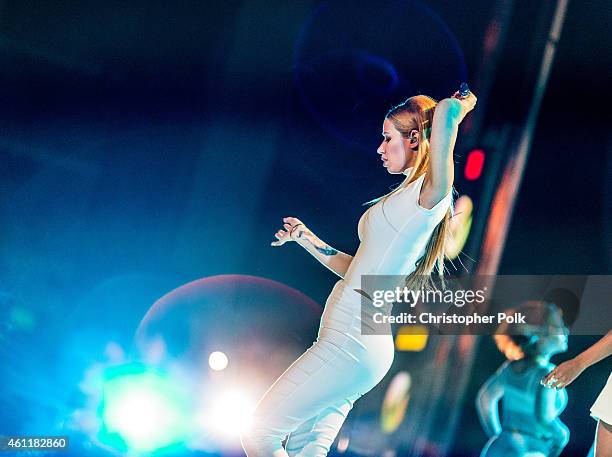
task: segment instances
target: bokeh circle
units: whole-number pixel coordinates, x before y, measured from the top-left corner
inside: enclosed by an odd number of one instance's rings
[[[429,7],[417,0],[402,0],[382,5],[375,2],[358,4],[338,2],[319,4],[305,22],[296,41],[294,53],[294,80],[296,89],[306,110],[327,133],[344,143],[368,153],[372,152],[382,118],[389,108],[410,96],[423,93],[439,98],[451,95],[467,75],[464,56],[456,38],[442,19]]]

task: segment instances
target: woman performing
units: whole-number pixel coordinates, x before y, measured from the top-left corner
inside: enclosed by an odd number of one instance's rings
[[[600,340],[574,358],[562,363],[545,376],[541,383],[547,387],[556,389],[563,388],[569,385],[587,368],[612,354],[612,329]],[[612,372],[606,384],[591,408],[591,416],[598,422],[595,434],[594,451],[594,457],[612,456]]]
[[[399,187],[377,200],[360,218],[358,228],[360,243],[354,257],[336,250],[322,241],[301,221],[292,217],[284,217],[284,228],[278,231],[273,246],[280,246],[289,241],[295,241],[341,278],[334,286],[326,302],[316,342],[287,369],[267,391],[257,405],[251,429],[241,437],[243,447],[248,457],[326,456],[333,442],[355,401],[378,384],[390,368],[394,357],[394,344],[390,331],[384,335],[364,335],[361,331],[361,295],[355,289],[360,288],[361,275],[404,275],[412,286],[420,286],[437,265],[441,275],[444,256],[444,243],[451,211],[453,177],[453,151],[460,122],[475,105],[477,97],[465,90],[437,103],[429,97],[422,95],[411,97],[388,112],[383,123],[383,139],[377,151],[388,173],[406,175]],[[281,442],[289,433],[284,449]]]
[[[485,383],[478,392],[476,403],[477,412],[483,428],[489,439],[481,453],[481,457],[554,457],[559,456],[569,440],[569,430],[558,417],[567,405],[567,395],[565,390],[556,391],[543,388],[540,383],[543,374],[548,372],[554,366],[549,362],[550,356],[567,350],[567,336],[568,330],[562,319],[562,313],[556,305],[538,301],[531,301],[520,306],[517,311],[535,318],[537,325],[525,324],[515,324],[499,329],[502,333],[494,335],[495,343],[508,360]],[[498,405],[501,399],[503,415],[500,421]]]

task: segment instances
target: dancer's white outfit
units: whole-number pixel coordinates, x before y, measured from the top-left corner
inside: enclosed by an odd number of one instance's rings
[[[409,275],[415,268],[415,262],[421,258],[434,228],[441,222],[452,202],[451,191],[431,209],[426,209],[417,204],[424,175],[400,191],[368,208],[359,220],[358,231],[360,245],[344,277],[335,284],[326,302],[317,338],[313,345],[290,366],[268,390],[257,405],[251,430],[240,438],[248,457],[315,457],[326,456],[336,436],[355,401],[378,384],[390,368],[394,357],[394,345],[390,327],[385,335],[361,335],[361,295],[353,289],[361,288],[361,275]],[[290,434],[284,450],[280,441]],[[408,175],[412,169],[403,172]]]
[[[612,374],[611,372],[606,384],[593,405],[590,410],[591,415],[595,420],[600,420],[608,424],[612,425]]]

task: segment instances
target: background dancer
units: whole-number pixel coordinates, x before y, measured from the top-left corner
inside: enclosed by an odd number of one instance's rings
[[[543,388],[540,382],[543,373],[547,373],[553,365],[549,361],[550,357],[567,350],[567,330],[557,306],[542,302],[528,302],[516,310],[524,314],[542,316],[541,325],[515,325],[500,327],[500,333],[494,336],[497,346],[508,359],[485,383],[478,392],[476,406],[479,418],[489,440],[481,452],[481,457],[521,457],[526,455],[535,456],[558,456],[569,441],[569,430],[558,417],[567,405],[567,395],[565,390],[551,390]],[[500,421],[498,405],[501,400],[503,415]]]
[[[342,424],[355,401],[379,383],[390,368],[394,358],[394,345],[390,330],[385,335],[363,335],[361,331],[360,296],[354,289],[359,288],[361,275],[369,274],[406,275],[413,286],[419,286],[437,266],[441,273],[444,256],[444,244],[451,212],[453,178],[453,151],[459,124],[476,103],[476,97],[468,92],[464,97],[458,92],[438,103],[430,97],[419,95],[410,98],[390,110],[384,119],[382,133],[383,139],[377,151],[389,174],[404,174],[405,178],[398,188],[377,200],[360,218],[358,228],[360,244],[354,257],[336,250],[322,241],[298,218],[285,217],[283,228],[276,233],[277,240],[271,244],[278,247],[288,241],[296,241],[341,278],[334,286],[326,302],[316,342],[286,370],[264,395],[256,408],[252,429],[240,438],[248,457],[323,456],[327,454]],[[280,443],[290,433],[285,450]]]

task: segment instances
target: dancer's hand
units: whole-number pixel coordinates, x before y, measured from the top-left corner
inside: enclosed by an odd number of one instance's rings
[[[477,97],[470,91],[467,96],[461,96],[458,90],[450,98],[456,100],[459,102],[461,108],[461,112],[459,116],[459,122],[461,122],[468,113],[473,110],[475,106],[477,101]]]
[[[574,358],[562,363],[545,376],[540,383],[546,387],[559,389],[569,385],[584,371],[585,367]]]
[[[289,241],[296,241],[303,236],[308,229],[299,219],[292,217],[283,218],[284,225],[283,223],[284,230],[282,229],[276,232],[275,235],[278,240],[271,243],[271,246],[281,246],[285,243]]]

